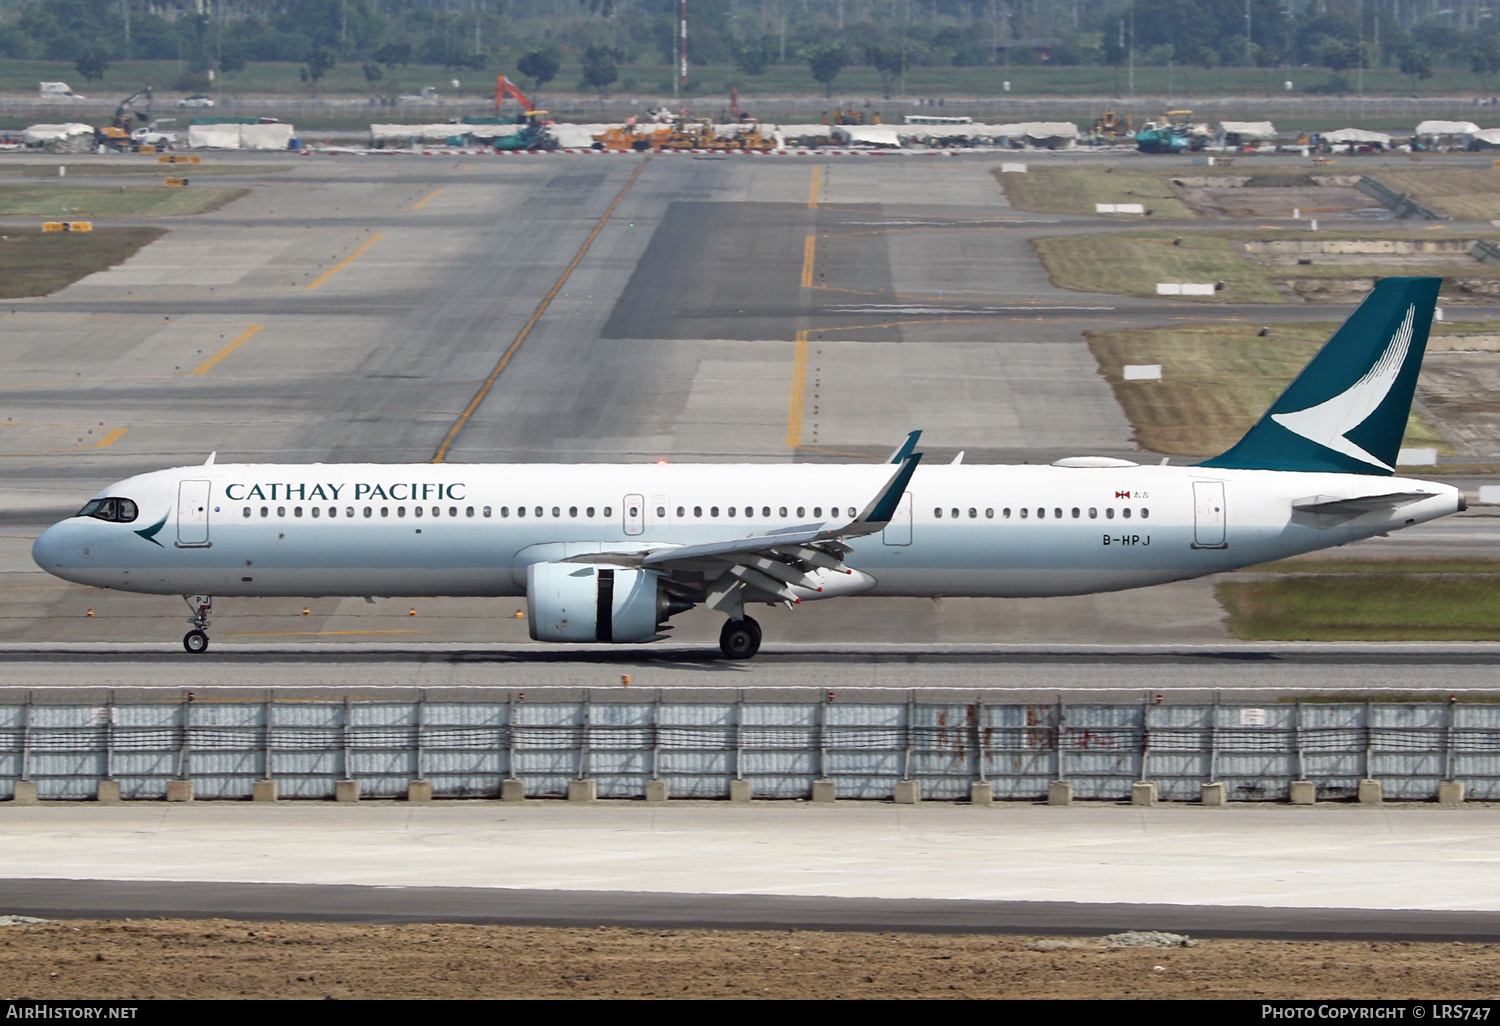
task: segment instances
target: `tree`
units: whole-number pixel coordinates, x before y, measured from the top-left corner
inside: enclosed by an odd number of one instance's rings
[[[607,94],[608,87],[618,79],[617,54],[612,48],[591,46],[585,52],[583,59],[583,71],[582,84],[597,91],[602,102]]]
[[[896,47],[867,46],[865,50],[866,62],[872,66],[880,76],[885,100],[891,99],[892,85],[906,69],[905,55],[902,50]]]
[[[819,46],[808,54],[808,64],[813,77],[825,87],[825,97],[832,98],[832,82],[850,62],[849,51],[841,44]]]
[[[231,75],[243,71],[246,67],[248,62],[241,52],[227,49],[222,55],[219,62],[220,71],[226,75]]]
[[[560,62],[556,53],[550,47],[531,51],[523,55],[517,63],[518,71],[533,81],[535,89],[541,89],[553,80],[560,69]]]
[[[98,47],[89,47],[81,52],[75,62],[75,67],[78,72],[87,81],[101,80],[109,65],[107,56],[103,49]]]
[[[363,63],[363,73],[367,83],[372,85],[384,77],[384,72],[381,66],[378,62],[367,61]]]
[[[1432,61],[1431,54],[1425,49],[1415,46],[1410,46],[1402,50],[1399,55],[1399,69],[1401,73],[1411,78],[1413,93],[1417,88],[1417,81],[1429,78],[1432,74]]]
[[[327,71],[336,66],[336,59],[332,51],[320,46],[314,46],[305,57],[305,64],[300,73],[302,81],[311,82],[316,93],[319,81],[323,78]]]
[[[396,66],[403,67],[412,61],[413,49],[409,42],[386,43],[372,54],[375,61],[388,67]]]
[[[1470,52],[1470,65],[1472,70],[1480,79],[1482,88],[1489,90],[1488,80],[1489,76],[1500,70],[1500,43],[1494,35],[1489,35],[1475,42]]]
[[[769,62],[769,55],[764,46],[759,44],[755,44],[744,48],[737,47],[734,51],[733,61],[737,69],[750,76],[758,76],[764,72]]]

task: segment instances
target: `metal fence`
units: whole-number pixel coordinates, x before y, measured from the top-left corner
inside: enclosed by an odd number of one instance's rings
[[[362,797],[403,797],[412,779],[429,780],[435,797],[495,798],[504,779],[521,779],[529,796],[562,796],[572,780],[594,780],[600,798],[641,798],[650,780],[665,780],[672,798],[726,799],[733,780],[747,781],[756,798],[805,799],[817,780],[833,780],[839,798],[890,800],[900,780],[920,781],[923,799],[964,800],[974,782],[989,782],[995,799],[1038,800],[1053,781],[1069,781],[1076,799],[1121,800],[1137,781],[1154,781],[1163,800],[1197,800],[1204,782],[1221,781],[1230,800],[1285,800],[1293,780],[1313,780],[1322,799],[1354,797],[1361,779],[1379,780],[1388,799],[1433,800],[1442,781],[1461,781],[1471,799],[1500,800],[1500,705],[1472,704],[1011,704],[937,701],[733,700],[526,698],[522,692],[479,701],[337,699],[197,700],[93,704],[23,703],[0,705],[0,798],[14,798],[16,781],[31,781],[42,799],[93,799],[101,781],[116,781],[123,799],[162,799],[171,780],[191,780],[197,798],[245,799],[257,780],[274,779],[283,798],[330,799],[340,780],[357,780]]]

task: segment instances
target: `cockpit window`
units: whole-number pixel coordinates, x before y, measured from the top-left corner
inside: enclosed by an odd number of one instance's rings
[[[91,517],[105,521],[127,523],[136,520],[138,515],[138,507],[134,501],[126,498],[111,497],[92,500],[83,507],[76,516]]]

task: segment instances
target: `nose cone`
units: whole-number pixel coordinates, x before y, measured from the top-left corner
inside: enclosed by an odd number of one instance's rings
[[[63,572],[67,565],[66,553],[69,547],[66,536],[70,525],[64,522],[48,528],[35,541],[32,548],[32,556],[35,563],[42,569],[57,576],[66,576]]]

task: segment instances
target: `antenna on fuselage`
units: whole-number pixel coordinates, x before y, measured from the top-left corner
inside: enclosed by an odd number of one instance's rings
[[[216,451],[212,451],[202,465],[208,466],[215,464]]]

